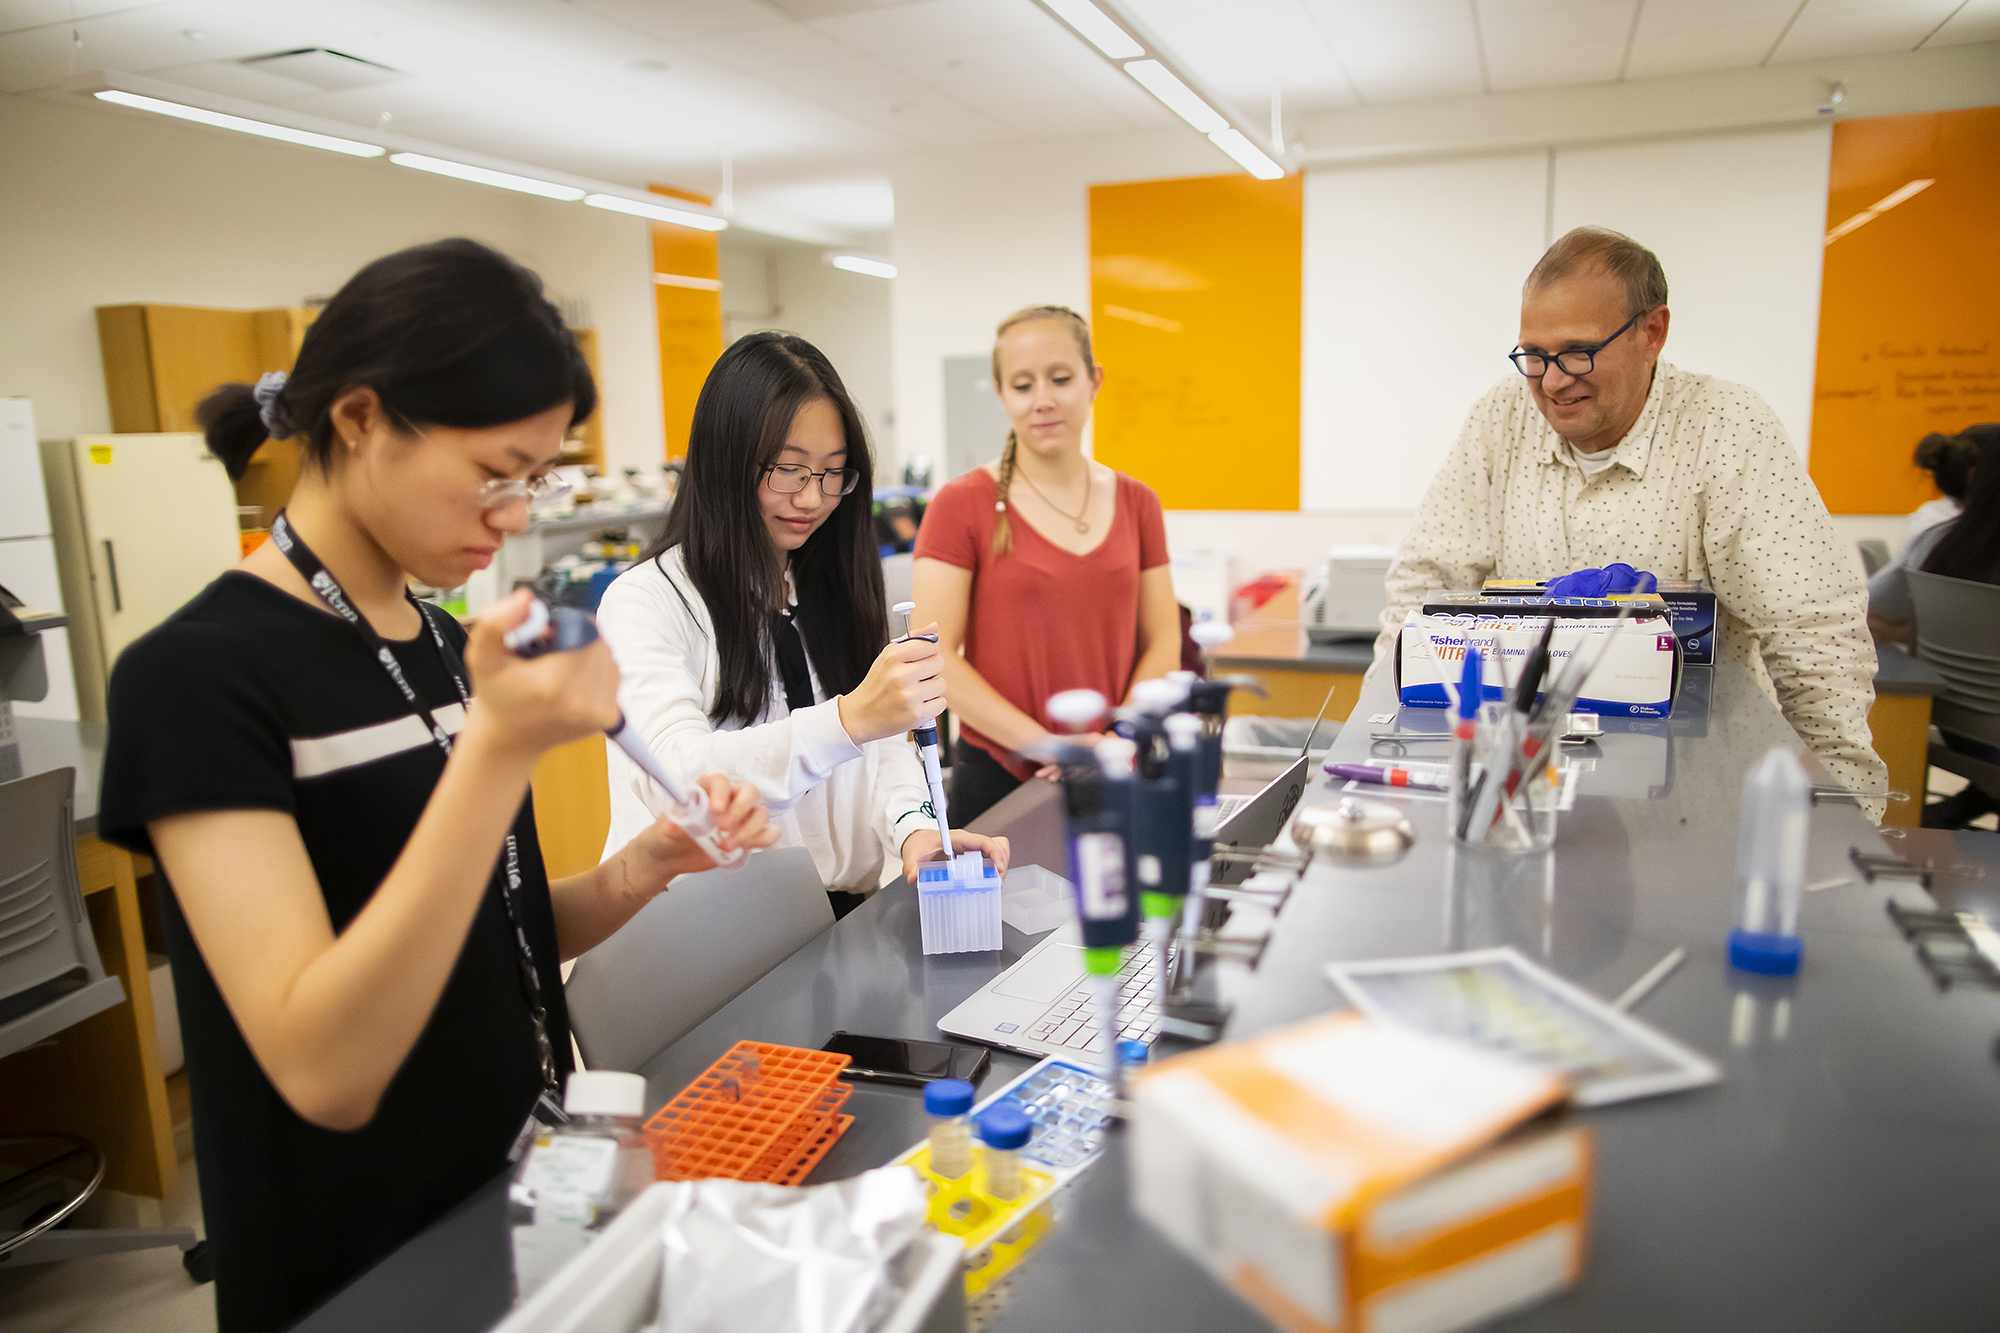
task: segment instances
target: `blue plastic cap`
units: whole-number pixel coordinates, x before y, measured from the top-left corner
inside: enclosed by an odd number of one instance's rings
[[[1150,1048],[1144,1041],[1133,1039],[1123,1039],[1117,1043],[1117,1053],[1120,1064],[1128,1066],[1137,1066],[1146,1064],[1149,1060]]]
[[[1728,938],[1729,958],[1732,966],[1744,971],[1766,975],[1782,976],[1795,974],[1798,970],[1802,954],[1802,940],[1796,936],[1748,931],[1738,928],[1731,931]]]
[[[1458,716],[1467,719],[1477,718],[1483,695],[1483,655],[1479,649],[1467,647],[1459,692]]]
[[[1010,1102],[1000,1102],[981,1117],[978,1127],[980,1139],[991,1147],[1004,1150],[1016,1150],[1026,1145],[1031,1137],[1032,1123],[1019,1107]]]
[[[975,1093],[973,1086],[968,1082],[952,1079],[944,1079],[927,1083],[924,1092],[924,1105],[927,1113],[934,1116],[956,1116],[965,1114],[971,1109]]]

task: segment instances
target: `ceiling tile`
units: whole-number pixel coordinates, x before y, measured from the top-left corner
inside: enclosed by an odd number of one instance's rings
[[[838,59],[854,53],[846,45],[804,24],[793,23],[781,26],[695,39],[685,43],[687,49],[747,73],[782,70],[801,65]]]
[[[1935,46],[1987,41],[2000,41],[2000,0],[1970,0],[1955,14],[1924,44],[1926,49]]]
[[[1480,0],[1480,22],[1490,81],[1494,90],[1608,81],[1618,78],[1635,14],[1635,0]]]
[[[0,34],[44,25],[59,24],[67,25],[73,20],[124,10],[140,8],[157,0],[36,0],[0,0]]]
[[[289,98],[312,96],[323,91],[314,85],[242,65],[234,61],[204,61],[184,65],[140,71],[148,77],[224,96],[264,103],[277,103]]]
[[[992,35],[993,30],[974,9],[937,0],[869,10],[813,22],[810,26],[864,53],[877,54],[942,45]]]
[[[669,3],[651,0],[541,0],[527,0],[541,7],[559,10],[572,7],[670,42],[785,25],[788,21],[781,13],[754,0],[673,0]],[[483,10],[492,0],[452,0],[475,10]]]
[[[1681,0],[1673,4],[1648,3],[1642,7],[1631,57],[1625,72],[1627,79],[1676,73],[1752,67],[1762,61],[1799,8],[1799,0]]]
[[[1464,0],[1405,0],[1391,5],[1367,0],[1303,0],[1365,103],[1482,92],[1479,51],[1476,43],[1470,5]]]
[[[1959,7],[1958,0],[1815,0],[1807,4],[1779,45],[1773,60],[1783,62],[1914,49]]]
[[[1354,105],[1356,100],[1340,59],[1312,11],[1298,0],[1242,0],[1226,8],[1203,0],[1133,0],[1134,13],[1174,55],[1219,96],[1230,100],[1239,113],[1262,121],[1267,116],[1273,84],[1282,88],[1286,107],[1294,111]]]

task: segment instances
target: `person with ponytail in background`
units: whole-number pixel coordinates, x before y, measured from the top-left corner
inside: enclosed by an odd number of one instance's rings
[[[1085,456],[1082,439],[1105,371],[1094,363],[1088,324],[1066,306],[1033,306],[1006,317],[996,330],[992,379],[1012,427],[1000,459],[943,485],[928,506],[915,548],[913,595],[918,619],[937,621],[951,707],[960,724],[949,800],[954,820],[971,821],[1044,766],[1021,753],[1050,734],[1043,722],[1045,700],[1062,689],[1091,688],[1115,704],[1128,700],[1134,682],[1163,676],[1180,666],[1180,624],[1160,500],[1150,488]]]
[[[571,1059],[559,964],[607,937],[678,876],[712,862],[668,820],[653,821],[595,871],[549,884],[537,844],[528,777],[543,751],[616,725],[618,672],[605,645],[524,660],[502,639],[529,611],[524,591],[490,608],[470,631],[409,596],[408,580],[458,587],[526,523],[569,428],[594,410],[597,390],[573,339],[533,273],[475,241],[445,240],[377,259],[344,284],[306,334],[292,374],[218,389],[198,410],[211,449],[236,477],[266,438],[304,437],[306,464],[269,540],[122,654],[111,677],[100,835],[156,859],[193,1103],[194,1132],[220,1333],[265,1333],[287,1327],[498,1175],[559,1098]],[[727,847],[766,846],[775,835],[753,789],[712,774],[701,780]]]

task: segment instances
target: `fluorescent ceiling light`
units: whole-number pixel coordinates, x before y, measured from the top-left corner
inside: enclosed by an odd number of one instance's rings
[[[1088,0],[1045,0],[1046,6],[1106,56],[1114,60],[1125,60],[1145,55],[1144,47],[1120,26]]]
[[[1156,59],[1131,61],[1123,66],[1124,70],[1170,109],[1203,134],[1214,134],[1230,128],[1225,118]]]
[[[556,200],[570,202],[584,199],[586,192],[579,188],[546,182],[527,177],[413,153],[402,152],[390,155],[389,162],[463,180],[516,191]]]
[[[891,280],[897,276],[897,269],[895,265],[884,260],[855,254],[837,253],[827,255],[827,262],[836,268],[855,273]]]
[[[729,225],[724,218],[610,194],[594,193],[585,196],[583,202],[590,206],[666,223],[711,231],[721,231]]]
[[[94,94],[97,99],[130,108],[153,112],[197,123],[364,158],[380,157],[386,150],[379,146],[207,110],[196,107],[135,94],[116,89],[104,89]]]
[[[1232,127],[1208,134],[1210,141],[1227,154],[1252,175],[1261,180],[1274,180],[1282,178],[1286,174],[1283,168],[1260,150],[1241,132]]]

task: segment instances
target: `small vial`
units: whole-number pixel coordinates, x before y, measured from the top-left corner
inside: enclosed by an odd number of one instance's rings
[[[974,1088],[966,1081],[946,1079],[927,1083],[924,1093],[925,1110],[933,1118],[929,1134],[931,1172],[942,1179],[957,1179],[964,1176],[972,1167],[972,1141],[967,1116],[973,1102]]]
[[[1772,749],[1745,778],[1737,863],[1740,893],[1738,926],[1729,933],[1729,955],[1732,966],[1745,971],[1769,975],[1791,975],[1798,971],[1803,948],[1798,925],[1804,876],[1811,797],[1808,778],[1798,759],[1783,747]]]
[[[1149,1061],[1150,1049],[1146,1042],[1136,1039],[1124,1039],[1118,1042],[1117,1051],[1119,1064],[1123,1067],[1130,1068],[1143,1066]]]
[[[1031,1123],[1023,1112],[1011,1103],[1003,1102],[989,1110],[979,1121],[979,1132],[983,1142],[988,1194],[997,1199],[1010,1200],[1019,1196],[1023,1189],[1017,1151],[1028,1143],[1032,1130]]]

